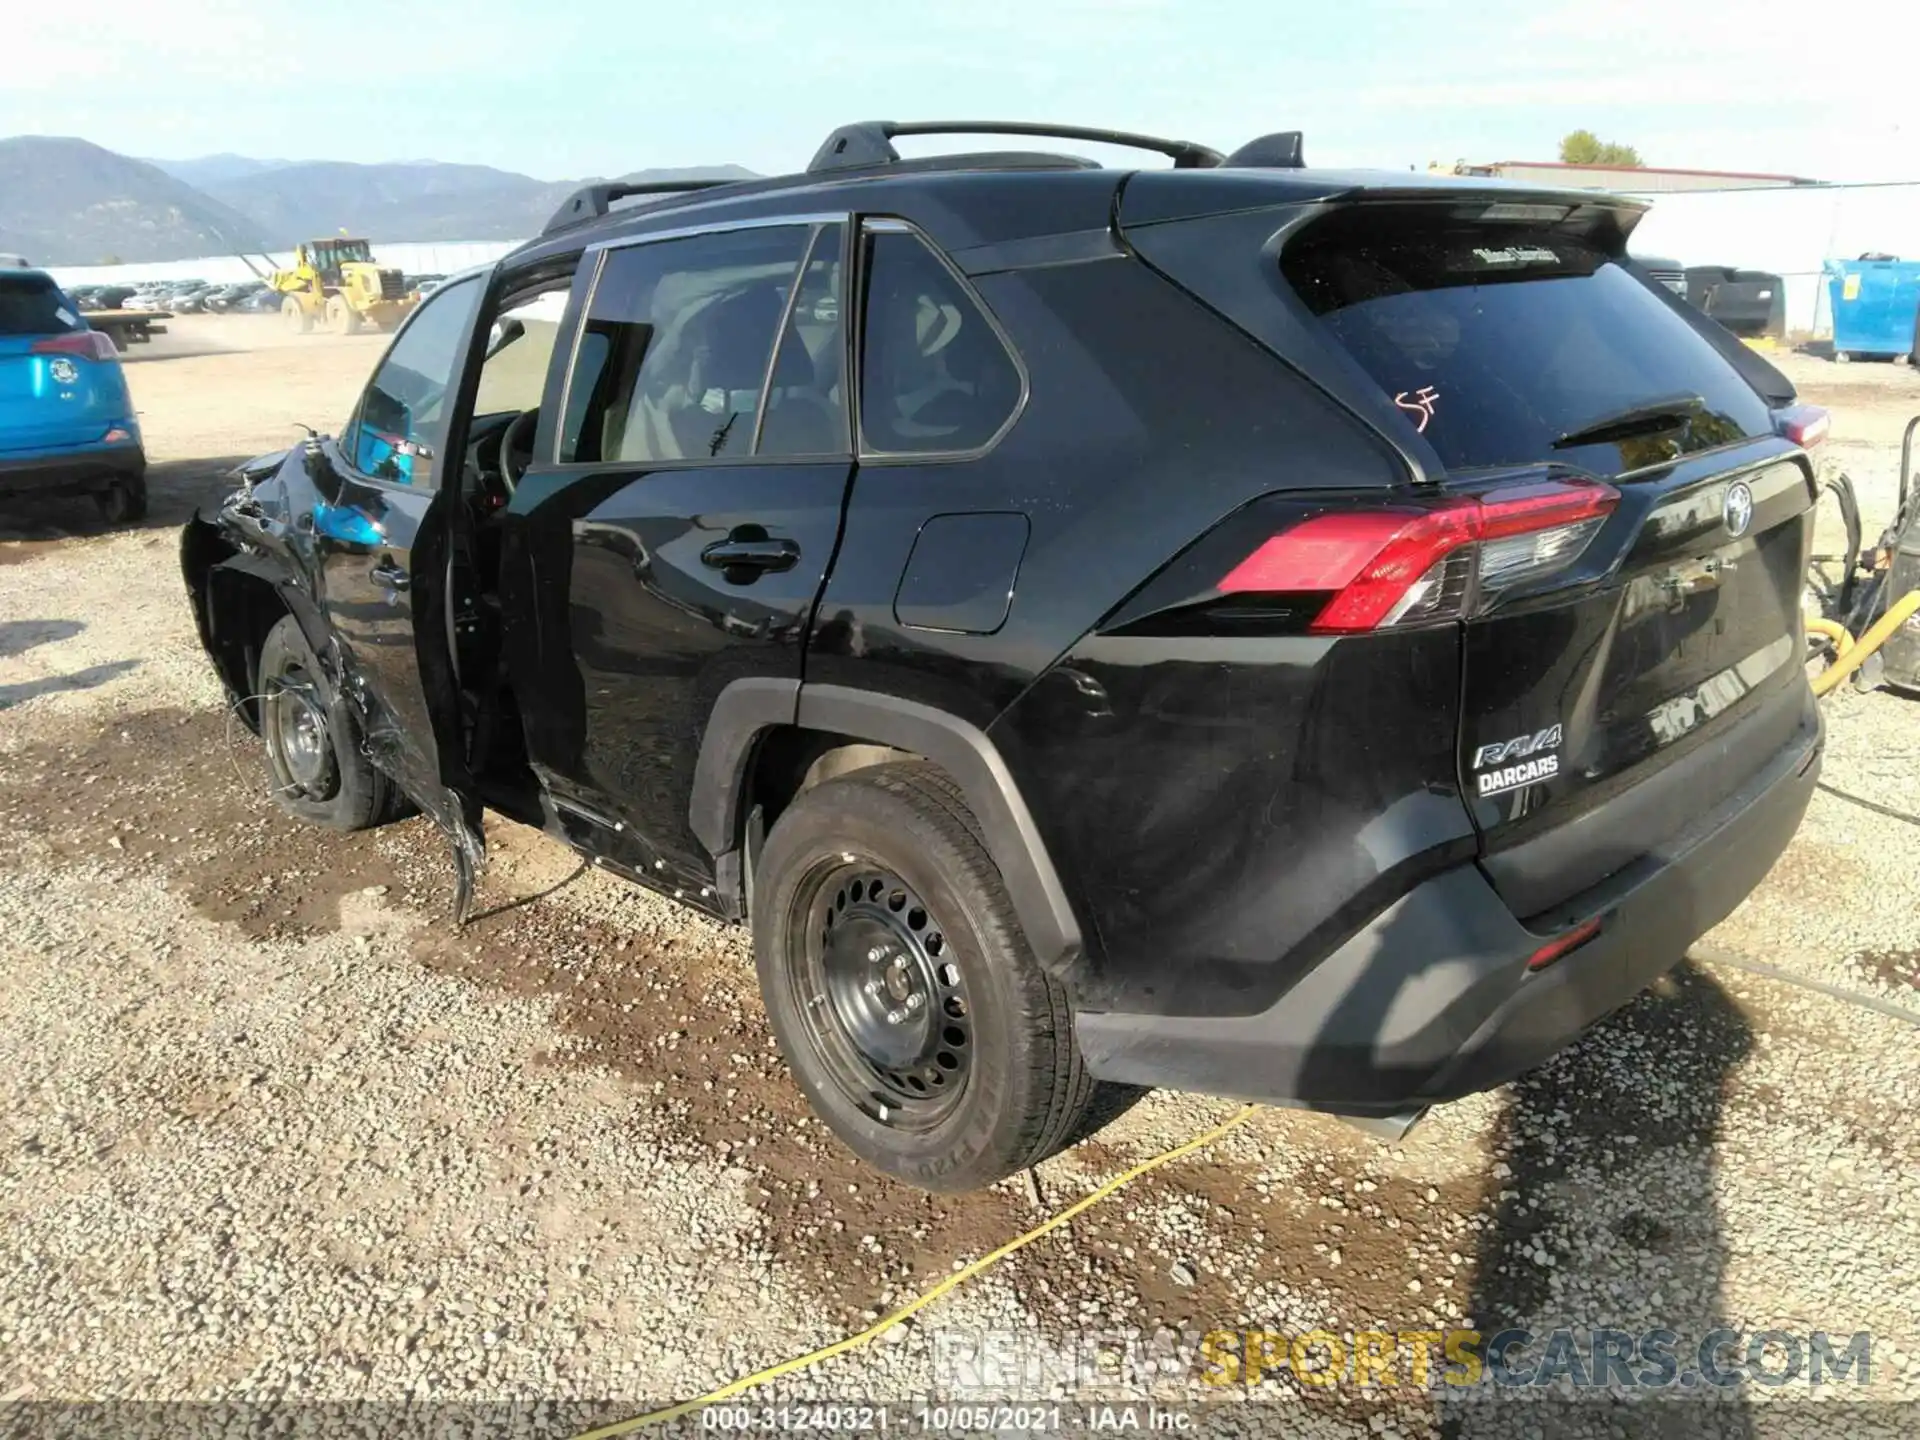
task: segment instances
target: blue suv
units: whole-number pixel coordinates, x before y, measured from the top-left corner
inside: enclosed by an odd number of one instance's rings
[[[90,329],[79,308],[45,272],[26,268],[0,269],[0,499],[22,494],[91,493],[105,518],[114,524],[142,519],[147,509],[146,464],[139,429],[115,346],[108,335]]]

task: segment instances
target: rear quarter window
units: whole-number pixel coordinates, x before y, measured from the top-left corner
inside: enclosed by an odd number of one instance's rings
[[[46,276],[0,273],[0,335],[41,335],[67,333],[85,328],[76,308]]]
[[[888,229],[867,234],[867,292],[861,352],[861,424],[864,453],[901,456],[966,453],[989,445],[1014,417],[1023,397],[1023,379],[1014,359],[967,286],[916,234]]]
[[[1357,205],[1331,215],[1303,232],[1281,256],[1288,284],[1451,470],[1556,461],[1616,475],[1768,432],[1772,419],[1766,403],[1707,341],[1595,241],[1553,226],[1457,218],[1452,208]],[[1554,443],[1609,416],[1660,400],[1698,397],[1689,420],[1664,430],[1596,443]]]

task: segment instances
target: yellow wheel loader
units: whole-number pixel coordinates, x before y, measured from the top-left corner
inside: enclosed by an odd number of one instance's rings
[[[418,297],[406,290],[401,270],[376,266],[366,239],[342,238],[312,240],[297,247],[293,268],[274,270],[267,283],[282,296],[281,313],[295,333],[307,334],[319,325],[336,334],[354,334],[364,327],[393,330],[418,302]]]

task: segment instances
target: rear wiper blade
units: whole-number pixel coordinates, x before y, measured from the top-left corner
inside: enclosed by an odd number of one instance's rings
[[[1704,397],[1696,394],[1686,394],[1650,401],[1620,410],[1560,436],[1552,442],[1552,448],[1561,449],[1587,444],[1600,443],[1677,428],[1693,419],[1707,408]]]

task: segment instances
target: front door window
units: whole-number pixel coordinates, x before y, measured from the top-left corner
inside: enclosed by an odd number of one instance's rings
[[[457,379],[454,369],[474,320],[482,292],[481,277],[476,276],[438,289],[406,323],[365,390],[340,446],[351,467],[360,474],[390,483],[431,489],[445,434],[451,395]]]

